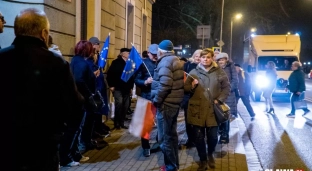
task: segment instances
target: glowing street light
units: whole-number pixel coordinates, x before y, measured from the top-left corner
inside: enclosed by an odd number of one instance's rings
[[[233,30],[233,16],[231,19],[231,30],[230,45],[230,60],[232,57],[232,44]],[[242,18],[242,14],[240,13],[239,13],[234,16],[236,20],[238,20]]]
[[[235,17],[237,19],[241,19],[242,18],[242,14],[238,13],[240,14],[236,14]]]
[[[289,32],[286,34],[290,35],[292,33]]]
[[[306,62],[302,63],[305,65],[306,65]]]
[[[251,28],[251,32],[253,33],[257,31],[257,29],[255,28]]]

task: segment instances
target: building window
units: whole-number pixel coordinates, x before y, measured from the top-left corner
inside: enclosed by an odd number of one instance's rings
[[[131,42],[134,43],[133,40],[134,42],[134,16],[135,18],[134,10],[134,6],[132,4],[128,3],[127,8],[127,31],[126,29],[127,33],[127,39],[126,46],[128,47],[132,47]]]

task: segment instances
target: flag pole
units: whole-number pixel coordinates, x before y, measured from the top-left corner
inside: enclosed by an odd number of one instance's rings
[[[148,73],[150,76],[151,77],[152,77],[151,74],[148,69],[146,65],[142,59],[142,63],[143,63],[145,67],[148,72]],[[131,45],[134,46],[134,45],[131,41]]]
[[[195,78],[191,76],[191,75],[184,71],[185,75],[186,73],[188,77],[189,76],[195,80]]]

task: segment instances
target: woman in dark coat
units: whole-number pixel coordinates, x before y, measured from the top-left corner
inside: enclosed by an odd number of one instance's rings
[[[91,57],[93,50],[92,44],[87,41],[83,40],[79,42],[78,42],[75,48],[75,55],[72,60],[70,65],[78,90],[83,96],[86,99],[84,107],[86,112],[84,123],[82,123],[82,129],[80,143],[80,150],[83,151],[87,150],[87,148],[92,148],[93,146],[91,142],[91,138],[93,127],[94,118],[94,114],[89,103],[88,104],[88,99],[95,93],[96,87],[96,78],[87,61],[86,60]]]
[[[208,157],[208,164],[210,168],[215,168],[215,163],[213,155],[218,141],[218,124],[216,120],[213,107],[213,103],[224,102],[228,96],[230,92],[230,85],[226,74],[213,60],[213,51],[208,49],[204,49],[201,53],[200,62],[195,69],[190,72],[185,82],[184,91],[191,94],[188,105],[187,118],[187,123],[193,126],[193,133],[195,137],[195,143],[200,160],[198,171],[203,171],[207,169],[207,155]],[[205,139],[207,135],[208,155],[207,154]]]
[[[237,116],[237,106],[235,92],[237,91],[238,85],[238,77],[236,69],[234,65],[234,63],[229,61],[229,58],[227,53],[219,53],[216,58],[216,60],[221,68],[225,71],[228,77],[231,87],[231,92],[225,103],[230,107],[230,112],[232,116],[236,118]],[[230,122],[228,121],[226,122],[221,124],[220,127],[221,135],[220,139],[220,143],[225,143],[226,145],[229,141],[229,133],[230,125],[229,127]]]

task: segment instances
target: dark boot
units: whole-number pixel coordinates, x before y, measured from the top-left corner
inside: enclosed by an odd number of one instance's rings
[[[214,158],[212,154],[208,155],[208,164],[210,168],[215,168],[215,162]]]
[[[274,114],[275,114],[274,109],[275,108],[270,108],[269,112],[268,110],[267,113]]]
[[[206,171],[207,169],[207,161],[200,161],[199,166],[197,170],[198,171]]]
[[[220,137],[219,144],[228,144],[229,142],[229,130],[230,126],[229,123],[230,125],[229,121],[227,121],[221,124],[222,128],[223,129]]]

